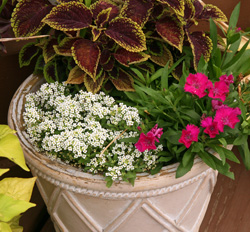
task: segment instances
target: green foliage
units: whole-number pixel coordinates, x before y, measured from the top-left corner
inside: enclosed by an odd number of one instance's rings
[[[6,178],[0,181],[0,231],[22,231],[23,229],[19,224],[20,214],[24,212],[28,209],[35,206],[35,204],[29,202],[31,197],[32,192],[35,182],[36,178]],[[22,168],[27,171],[29,170],[25,163],[22,150],[17,137],[14,135],[15,131],[11,129],[6,125],[0,125],[0,156],[5,157],[9,159],[14,162]],[[0,169],[0,175],[2,175],[10,169]]]

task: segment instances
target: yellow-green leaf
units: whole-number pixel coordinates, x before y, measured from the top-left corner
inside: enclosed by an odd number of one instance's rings
[[[0,169],[0,176],[1,176],[8,171],[10,170],[8,169]]]
[[[19,215],[24,212],[30,208],[35,206],[35,204],[25,201],[20,200],[16,200],[9,196],[2,194],[0,194],[0,221],[7,222],[14,218],[15,216]]]
[[[8,125],[0,125],[0,139],[1,139],[7,135],[9,134],[13,134],[17,131],[11,129]]]
[[[5,232],[12,232],[12,231],[8,223],[4,222],[0,222],[0,231]]]
[[[23,227],[19,225],[19,221],[22,215],[19,215],[15,217],[10,221],[8,223],[12,231],[13,232],[23,232]]]
[[[14,177],[16,178],[6,178],[1,181],[0,182],[0,193],[7,195],[14,198],[15,200],[19,200],[30,201],[31,196],[33,188],[35,183],[36,177],[30,178],[20,178]]]
[[[1,157],[5,157],[9,159],[18,165],[22,168],[27,171],[29,171],[29,168],[26,166],[24,157],[22,149],[18,139],[14,134],[9,134],[0,139],[0,155]]]

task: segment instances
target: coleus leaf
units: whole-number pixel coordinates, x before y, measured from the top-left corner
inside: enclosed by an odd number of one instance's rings
[[[194,19],[195,13],[195,8],[193,3],[192,0],[186,0],[185,3],[184,18],[187,22],[188,21],[192,19],[193,17]]]
[[[53,6],[53,5],[48,2],[50,1],[44,0],[31,0],[33,1],[25,0],[20,0],[17,4],[15,9],[13,12],[11,20],[11,25],[13,29],[15,36],[18,37],[30,36],[34,35],[40,31],[45,24],[41,21],[51,10]]]
[[[153,64],[149,62],[145,62],[137,64],[134,65],[144,71],[149,72],[151,74],[155,73],[155,68]]]
[[[183,27],[181,23],[177,18],[176,16],[166,16],[166,17],[156,22],[156,29],[159,35],[167,42],[178,49],[178,50],[182,52],[182,49],[184,37],[184,32]]]
[[[116,43],[125,49],[131,52],[140,52],[144,50],[146,50],[146,38],[142,30],[139,25],[135,22],[128,18],[123,17],[119,17],[112,20],[109,25],[108,29],[104,32],[107,36],[114,40]]]
[[[97,27],[100,28],[104,27],[104,25],[108,22],[110,14],[110,13],[112,9],[110,6],[109,8],[102,10],[98,15],[96,20],[95,21]]]
[[[164,10],[164,6],[161,4],[154,4],[153,10],[151,14],[152,17],[153,15],[153,18],[157,18],[157,19],[161,18],[162,15],[163,17]]]
[[[129,18],[136,22],[142,27],[144,26],[144,25],[148,20],[150,14],[153,8],[154,4],[152,0],[126,0],[125,3],[124,3],[120,13],[120,16]]]
[[[172,10],[179,15],[184,16],[184,0],[156,0],[161,3],[166,4],[171,7]]]
[[[130,75],[122,69],[119,69],[117,74],[116,76],[115,74],[116,78],[110,78],[111,81],[116,88],[117,90],[124,91],[135,91],[134,87],[133,86],[134,81],[131,75]]]
[[[226,22],[228,21],[226,16],[225,15],[219,8],[215,6],[210,4],[205,4],[207,5],[204,5],[202,12],[198,15],[197,16],[198,19],[207,20],[209,20],[211,18],[216,21],[221,21]]]
[[[200,14],[201,14],[203,10],[203,6],[200,0],[193,0],[193,5],[195,8],[195,18],[198,18]]]
[[[114,54],[113,54],[116,60],[123,65],[129,67],[129,65],[136,63],[139,63],[147,60],[150,56],[144,53],[136,53],[130,52],[122,48],[118,48]]]
[[[48,83],[52,83],[56,81],[54,80],[58,80],[58,74],[56,66],[56,63],[52,61],[49,62],[44,66],[43,73],[45,79]]]
[[[187,36],[190,43],[191,44],[192,52],[194,56],[194,67],[197,68],[197,66],[201,57],[202,56],[203,56],[205,61],[208,62],[212,49],[213,45],[211,39],[210,40],[209,36],[205,35],[205,33],[198,31],[190,33],[188,32],[187,31]]]
[[[75,66],[70,72],[68,78],[66,82],[68,84],[82,84],[84,81],[84,77],[86,74],[83,70],[78,67],[80,66]]]
[[[90,10],[82,3],[72,1],[67,3],[63,3],[54,7],[51,11],[42,21],[47,24],[51,27],[57,30],[62,31],[76,31],[90,26],[92,22],[92,14]]]
[[[93,36],[92,40],[95,41],[99,38],[102,32],[102,30],[95,27],[94,28],[93,26],[91,31]]]
[[[57,39],[55,38],[50,38],[45,44],[43,48],[43,54],[45,63],[47,63],[51,60],[56,56],[56,53],[53,46],[57,45]]]
[[[99,77],[94,83],[93,79],[90,76],[86,75],[84,77],[84,84],[87,90],[88,91],[93,93],[94,94],[98,92],[101,88],[103,84],[104,79],[106,74],[105,73]]]
[[[108,63],[111,57],[111,53],[108,49],[104,49],[101,53],[100,62],[101,65],[104,65]]]
[[[41,48],[37,47],[35,42],[31,42],[33,43],[28,43],[22,47],[21,51],[19,53],[19,61],[20,67],[27,66],[28,66],[33,58],[39,53],[40,49]]]
[[[167,47],[163,45],[163,52],[160,56],[152,55],[150,56],[150,60],[154,62],[154,63],[159,65],[160,66],[165,67],[165,66],[169,61],[169,66],[172,66],[173,64],[173,58],[172,54],[169,49],[165,48]]]
[[[77,0],[57,0],[57,2],[62,3],[70,2],[75,1],[79,1]]]
[[[74,44],[72,48],[72,51],[73,57],[77,65],[91,77],[95,81],[97,67],[99,63],[101,53],[100,49],[97,44],[89,40],[85,39],[78,39]]]
[[[73,38],[71,37],[67,37],[65,38],[61,41],[59,45],[54,45],[53,47],[56,53],[56,54],[66,56],[72,56],[72,52],[71,48],[72,48],[74,43],[78,40],[80,39],[76,37]]]
[[[111,8],[111,11],[109,15],[109,20],[111,20],[117,16],[119,15],[119,8],[110,1],[106,0],[99,0],[91,5],[90,8],[93,14],[93,18],[96,19],[100,12],[101,12],[106,9]]]
[[[102,66],[105,71],[111,71],[114,67],[115,61],[113,57],[111,56],[107,64],[103,64]]]

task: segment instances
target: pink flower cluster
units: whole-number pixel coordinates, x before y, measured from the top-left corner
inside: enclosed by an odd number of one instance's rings
[[[184,90],[198,96],[200,99],[208,94],[208,96],[214,99],[219,99],[223,101],[224,102],[226,98],[227,93],[229,93],[229,88],[230,84],[234,82],[234,77],[231,75],[228,76],[226,75],[221,76],[219,81],[214,83],[214,84],[209,80],[207,76],[201,73],[196,73],[198,74],[189,74],[189,75],[186,80],[185,87],[184,85]]]
[[[138,141],[135,145],[135,146],[140,152],[144,152],[146,150],[154,150],[156,149],[155,142],[159,142],[159,139],[163,133],[163,128],[158,128],[158,124],[156,124],[146,135],[143,133],[140,134],[140,137]]]
[[[219,104],[215,105],[217,109],[214,118],[214,120],[211,116],[207,117],[202,117],[201,123],[201,127],[205,128],[204,133],[208,134],[211,138],[215,138],[219,133],[224,131],[224,126],[228,126],[233,129],[235,125],[240,121],[237,116],[241,114],[241,110],[237,107],[238,108],[232,108],[223,104],[219,106]],[[199,127],[191,124],[186,126],[186,130],[182,130],[182,134],[179,140],[180,143],[182,143],[188,148],[190,147],[193,141],[198,141],[198,135],[200,131]]]
[[[213,83],[209,80],[207,76],[201,73],[195,74],[190,74],[187,78],[184,90],[198,96],[200,98],[201,98],[207,95],[211,98],[221,100],[212,100],[212,108],[215,113],[214,119],[212,116],[207,117],[202,115],[201,122],[201,127],[205,128],[204,133],[208,134],[211,138],[215,138],[219,133],[224,131],[224,126],[229,126],[230,128],[234,128],[236,124],[240,121],[238,117],[241,113],[241,111],[238,107],[236,108],[232,108],[228,106],[223,104],[229,91],[230,84],[234,82],[234,78],[231,74],[230,76],[224,75],[220,77],[218,82]],[[182,130],[182,134],[179,140],[179,142],[184,144],[188,149],[190,147],[193,141],[198,142],[198,136],[200,131],[199,127],[191,124],[188,124],[186,129]]]

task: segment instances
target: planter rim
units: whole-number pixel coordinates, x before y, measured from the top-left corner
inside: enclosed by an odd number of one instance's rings
[[[197,181],[212,172],[218,173],[209,167],[198,157],[195,158],[194,165],[191,171],[182,177],[177,179],[175,177],[175,172],[179,163],[176,163],[162,168],[162,169],[157,175],[151,175],[147,173],[143,173],[137,174],[134,187],[129,183],[122,181],[114,181],[113,185],[109,188],[106,187],[105,177],[98,175],[93,175],[89,173],[82,172],[81,170],[61,162],[61,163],[52,160],[45,155],[36,151],[27,138],[27,135],[24,129],[22,115],[25,99],[25,95],[29,92],[35,91],[44,82],[43,78],[35,76],[32,74],[24,81],[14,95],[9,108],[8,117],[9,126],[16,131],[25,155],[26,160],[31,169],[32,172],[53,184],[68,190],[89,195],[101,196],[107,198],[109,197],[126,198],[145,197],[151,195],[155,196],[174,191],[187,185]],[[144,191],[146,185],[148,190]]]

